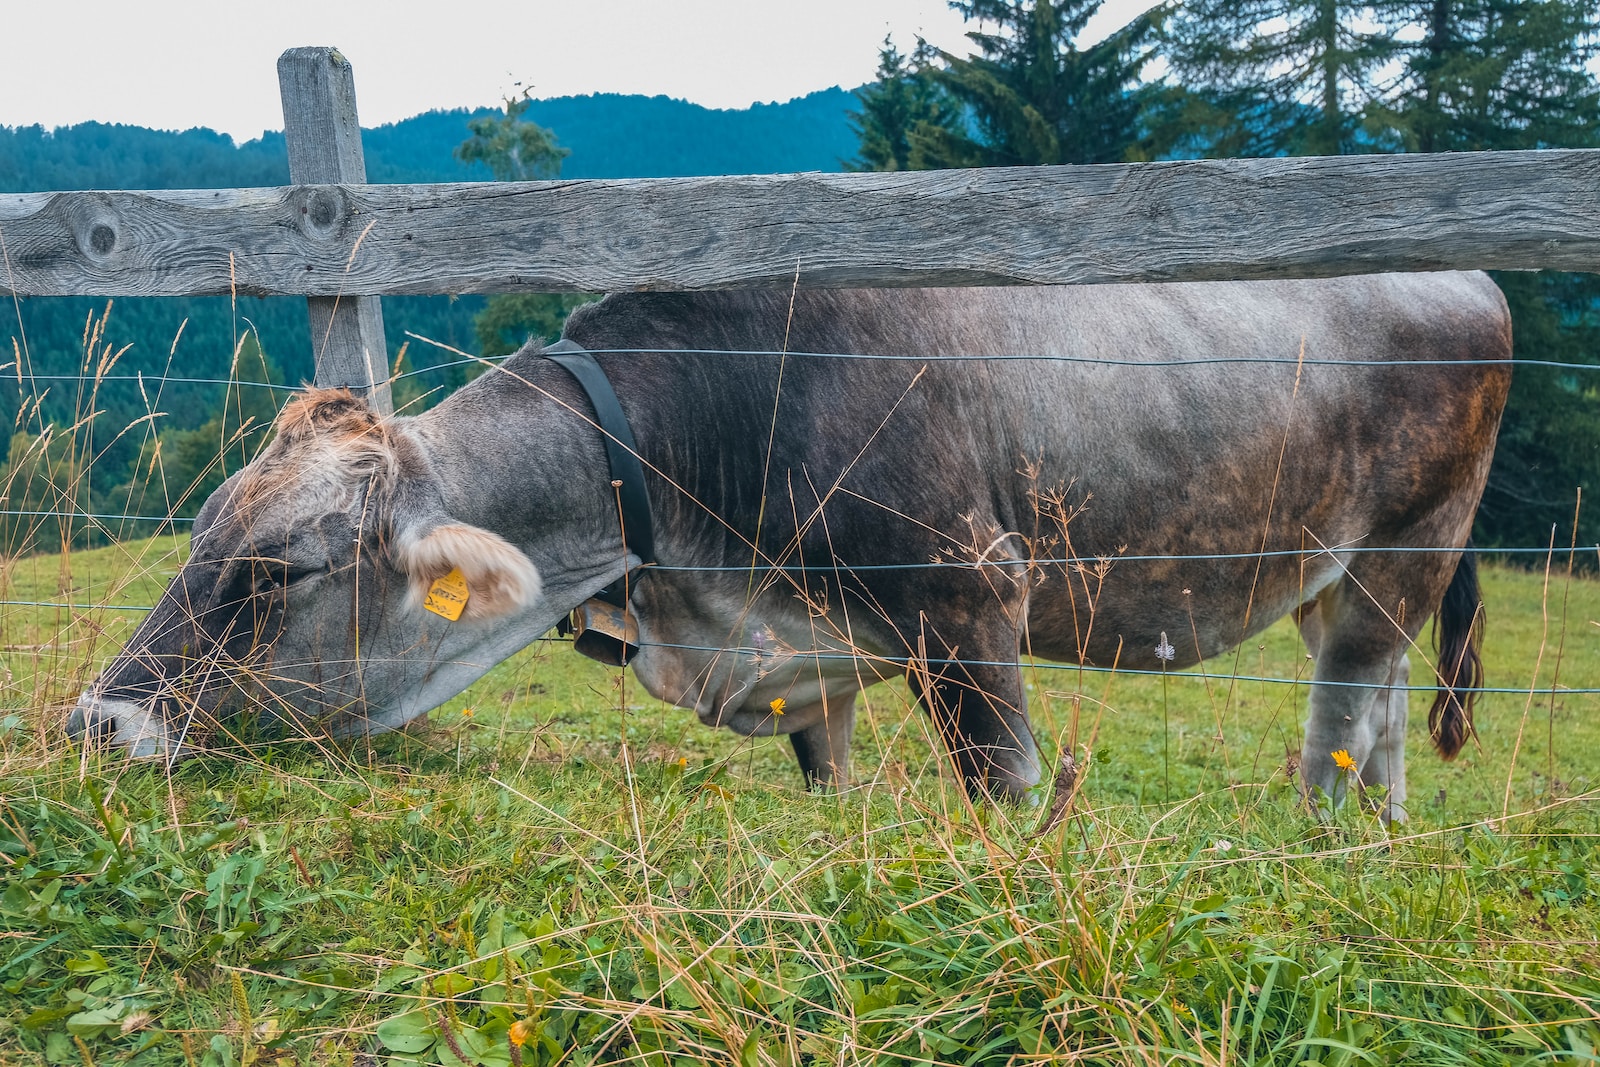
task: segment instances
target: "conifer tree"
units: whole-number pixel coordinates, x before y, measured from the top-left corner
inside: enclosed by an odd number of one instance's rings
[[[494,295],[473,321],[481,356],[498,356],[513,353],[531,338],[537,338],[550,342],[560,338],[566,316],[575,308],[594,299],[592,295],[569,293],[517,293]],[[470,367],[466,378],[474,377],[477,371]]]
[[[1520,360],[1585,365],[1596,369],[1573,369],[1523,363],[1514,368],[1512,385],[1474,535],[1482,545],[1540,547],[1549,545],[1554,527],[1556,550],[1569,545],[1580,488],[1583,504],[1576,532],[1580,568],[1596,569],[1595,545],[1600,545],[1600,287],[1594,274],[1501,272],[1494,277],[1505,294],[1513,319],[1513,355]]]
[[[1374,21],[1374,13],[1395,0],[1188,0],[1167,28],[1165,50],[1173,76],[1194,98],[1188,101],[1190,123],[1204,111],[1218,146],[1260,155],[1337,155],[1380,148],[1362,121],[1382,103],[1388,70],[1401,46],[1388,27]]]
[[[87,489],[84,480],[84,466],[70,432],[57,433],[54,426],[46,426],[37,437],[19,429],[10,437],[7,461],[0,465],[0,555],[15,557],[41,552],[63,552],[75,544],[82,544],[83,521],[74,517],[86,511]]]
[[[170,515],[192,517],[226,478],[253,460],[268,438],[282,396],[270,386],[282,383],[283,377],[253,331],[240,337],[228,378],[233,383],[223,390],[220,403],[203,423],[191,429],[173,425],[144,440],[121,485],[95,489],[96,506],[108,512],[135,515]],[[140,524],[108,530],[117,537],[156,532]]]
[[[1100,42],[1081,48],[1077,41],[1102,0],[952,0],[951,6],[984,28],[967,35],[981,54],[961,58],[941,51],[942,66],[928,68],[934,84],[963,109],[965,122],[943,126],[922,122],[912,132],[912,154],[922,166],[941,167],[1103,163],[1141,158],[1147,153],[1140,113],[1152,89],[1139,81],[1154,54],[1152,44],[1164,9],[1154,8]]]
[[[857,159],[845,162],[846,169],[861,171],[900,171],[921,168],[913,155],[912,134],[920,127],[954,132],[956,125],[956,108],[929,74],[938,51],[919,38],[910,57],[901,53],[887,36],[881,49],[876,81],[862,88],[857,95],[862,110],[849,113],[849,121],[860,142]]]
[[[1592,0],[1418,0],[1389,10],[1389,31],[1411,42],[1403,46],[1404,72],[1390,91],[1390,102],[1374,118],[1392,125],[1407,149],[1424,152],[1586,147],[1600,143],[1600,87],[1586,64],[1596,55],[1597,9]]]

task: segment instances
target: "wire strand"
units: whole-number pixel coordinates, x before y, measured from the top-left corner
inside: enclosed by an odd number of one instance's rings
[[[1400,359],[1396,360],[1314,359],[1310,358],[1229,356],[1155,360],[1143,360],[1108,357],[1018,353],[998,354],[902,355],[798,351],[787,353],[788,357],[899,362],[943,362],[1026,361],[1157,369],[1226,365],[1262,365],[1352,367],[1529,366],[1574,370],[1600,370],[1600,363],[1576,363],[1522,358],[1454,360]],[[779,358],[786,354],[772,350],[704,349],[592,348],[593,354],[646,355],[710,355]],[[490,358],[503,361],[517,354]],[[478,358],[445,365],[463,362],[479,363]]]
[[[152,516],[139,515],[49,511],[41,510],[0,510],[0,516],[23,517],[42,517],[62,519],[90,519],[100,521],[145,521],[167,523],[194,523],[194,518],[188,517],[160,515]]]
[[[897,362],[1012,362],[1025,361],[1095,366],[1157,369],[1233,365],[1258,365],[1354,367],[1522,366],[1574,371],[1600,371],[1600,363],[1583,363],[1523,358],[1468,360],[1375,360],[1297,359],[1290,357],[1207,357],[1161,360],[1141,360],[1110,357],[1017,353],[983,354],[953,354],[934,356],[806,351],[787,353],[792,358]],[[25,377],[35,381],[204,385],[259,388],[290,394],[300,392],[302,387],[244,380],[129,374],[103,376],[31,373]],[[599,354],[632,355],[688,355],[779,358],[785,354],[774,350],[598,348],[589,351]],[[451,360],[396,374],[391,380],[397,381],[464,366],[504,363],[519,353]]]

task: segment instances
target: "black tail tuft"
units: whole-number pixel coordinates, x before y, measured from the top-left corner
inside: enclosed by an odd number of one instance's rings
[[[1437,668],[1439,689],[1429,713],[1429,728],[1437,750],[1445,760],[1454,758],[1474,731],[1472,712],[1476,692],[1484,683],[1484,671],[1479,649],[1481,642],[1481,599],[1476,570],[1476,557],[1468,542],[1436,615]]]

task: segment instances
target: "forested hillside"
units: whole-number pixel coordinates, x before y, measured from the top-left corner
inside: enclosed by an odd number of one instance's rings
[[[131,466],[142,451],[149,453],[148,426],[119,437],[116,432],[155,410],[172,447],[214,453],[223,428],[223,388],[193,380],[227,378],[237,356],[236,377],[295,385],[312,378],[313,365],[305,304],[300,298],[214,298],[156,299],[35,298],[6,304],[0,329],[1,363],[19,359],[44,397],[41,416],[25,420],[32,436],[45,425],[70,426],[89,402],[77,380],[85,365],[105,377],[95,396],[93,507],[118,511],[130,504],[130,490],[149,481],[149,454],[142,472]],[[785,103],[718,111],[666,97],[598,95],[532,101],[524,117],[552,130],[568,154],[560,169],[566,177],[624,177],[837,170],[857,146],[846,117],[855,97],[836,87]],[[212,130],[160,131],[128,126],[87,123],[57,130],[0,127],[0,192],[111,188],[151,189],[268,186],[288,183],[287,159],[281,132],[239,145]],[[487,108],[432,112],[363,132],[369,180],[378,183],[489,180],[487,166],[459,162],[453,152],[469,136],[468,121],[501,113]],[[484,297],[389,297],[382,302],[392,365],[406,344],[406,368],[426,369],[458,360],[455,354],[407,335],[418,335],[455,348],[477,351],[473,320],[484,307]],[[34,437],[12,440],[10,509],[46,504],[53,490],[15,485]],[[12,423],[35,386],[17,380],[14,364],[5,373],[14,383],[0,392],[0,416]],[[460,366],[421,375],[407,384],[406,397],[435,386],[447,388],[465,380]],[[20,539],[50,541],[52,532],[28,519],[32,534],[10,525],[2,547],[14,551]],[[91,502],[81,484],[73,496],[79,507]],[[192,513],[192,500],[176,510]],[[164,510],[165,500],[146,504]]]
[[[561,168],[567,177],[628,177],[836,170],[857,145],[846,118],[854,96],[840,89],[830,89],[785,103],[722,112],[663,97],[600,95],[533,101],[526,117],[555,131],[559,143],[570,151]],[[280,185],[289,181],[281,132],[236,146],[229,137],[203,129],[175,132],[87,123],[55,130],[0,127],[0,192],[108,188],[207,188]],[[112,309],[106,340],[131,347],[118,365],[120,372],[211,378],[228,365],[236,335],[255,328],[271,362],[289,383],[310,377],[312,368],[303,301],[202,299],[119,300]],[[379,183],[489,180],[486,166],[458,162],[452,152],[468,137],[468,120],[497,113],[496,109],[437,111],[363,132],[369,180]],[[31,367],[38,374],[76,374],[82,361],[85,322],[105,309],[105,300],[31,299],[22,304],[20,325],[13,310],[0,330],[6,349],[26,338]],[[471,319],[483,307],[481,298],[392,298],[383,302],[392,359],[409,330],[462,348],[472,345]],[[423,367],[450,356],[413,343],[410,362]],[[193,390],[181,392],[190,421],[209,405]],[[188,319],[182,342],[172,351],[178,325]]]
[[[572,151],[561,167],[565,177],[636,177],[835,170],[859,149],[846,115],[856,105],[853,94],[835,87],[781,104],[759,104],[744,110],[714,110],[670,98],[602,94],[531,101],[526,118],[554,131],[561,145]],[[226,135],[199,128],[177,133],[132,126],[88,123],[47,131],[40,127],[0,128],[0,192],[98,188],[156,189],[267,186],[288,183],[287,161],[281,133],[273,132],[238,146]],[[469,119],[498,113],[498,108],[438,110],[362,132],[369,182],[386,183],[488,180],[487,167],[458,163],[452,152],[466,136]]]

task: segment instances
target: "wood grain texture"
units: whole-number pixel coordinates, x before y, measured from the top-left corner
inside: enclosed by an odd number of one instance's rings
[[[691,290],[780,286],[829,287],[1084,283],[1325,276],[1376,271],[1469,268],[1600,270],[1600,151],[1536,152],[1241,160],[879,174],[838,174],[392,186],[331,185],[224,191],[15,194],[0,195],[0,227],[8,258],[0,282],[20,293],[127,295],[222,293],[334,295],[532,291]]]
[[[352,67],[336,49],[321,46],[287,49],[277,62],[291,181],[299,185],[328,184],[361,185],[366,178]],[[392,412],[387,355],[380,300],[376,295],[307,296],[317,385],[324,387],[347,386],[363,394],[381,411]]]

